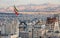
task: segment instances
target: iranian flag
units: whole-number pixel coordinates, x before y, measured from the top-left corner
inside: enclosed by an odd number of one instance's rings
[[[18,10],[15,5],[14,7],[14,11],[16,15],[19,15]]]

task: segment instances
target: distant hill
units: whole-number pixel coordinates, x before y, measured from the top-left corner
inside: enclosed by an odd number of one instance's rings
[[[55,4],[49,4],[51,3],[46,4],[48,3],[44,4],[36,5],[35,4],[23,5],[21,5],[17,6],[17,7],[20,13],[21,12],[60,12],[60,5],[58,4],[59,5]],[[0,12],[13,12],[13,8],[14,9],[12,5],[11,7],[3,8],[0,9]]]

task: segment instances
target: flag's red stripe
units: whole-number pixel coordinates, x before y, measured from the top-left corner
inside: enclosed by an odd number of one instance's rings
[[[15,14],[18,15],[18,11],[17,13],[16,9],[14,9]]]

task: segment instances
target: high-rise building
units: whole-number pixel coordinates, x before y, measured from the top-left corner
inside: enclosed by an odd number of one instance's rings
[[[6,18],[5,21],[2,22],[1,31],[1,35],[5,35],[1,37],[5,37],[5,36],[8,37],[12,37],[15,35],[17,38],[19,35],[19,22],[17,18],[15,18],[12,20],[9,19],[11,18]],[[7,35],[8,36],[6,36],[6,35]],[[12,35],[13,35],[13,36],[12,36]]]

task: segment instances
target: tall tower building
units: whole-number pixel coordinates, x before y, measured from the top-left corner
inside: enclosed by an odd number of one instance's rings
[[[59,15],[58,14],[54,14],[54,16],[56,19],[54,25],[54,31],[59,31]]]

